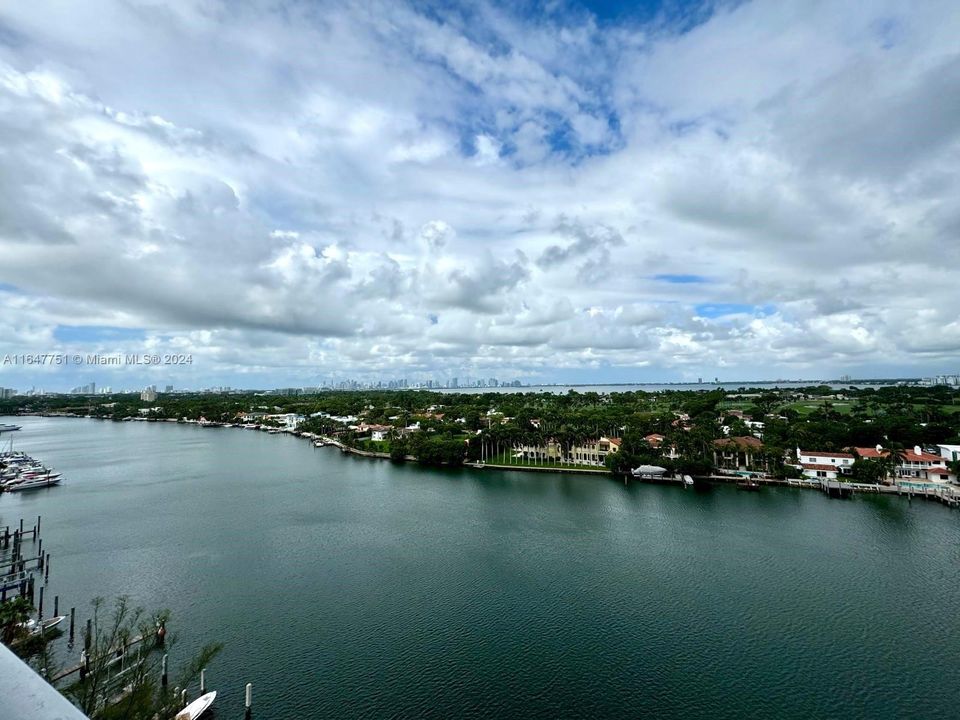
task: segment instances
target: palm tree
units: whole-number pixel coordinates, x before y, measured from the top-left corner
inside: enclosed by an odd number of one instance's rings
[[[900,466],[905,462],[907,453],[903,448],[890,448],[880,454],[877,459],[877,463],[880,467],[881,473],[881,478],[885,480],[891,478],[896,482],[899,472]]]
[[[893,462],[894,475],[897,476],[902,475],[902,471],[901,466],[907,461],[907,450],[901,447],[896,448],[891,448],[888,453]]]

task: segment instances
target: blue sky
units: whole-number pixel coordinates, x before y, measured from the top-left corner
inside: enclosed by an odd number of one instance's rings
[[[356,2],[186,0],[156,5],[94,0],[93,5],[41,0],[0,6],[0,315],[0,355],[54,352],[192,354],[190,367],[150,369],[28,368],[0,364],[0,386],[62,388],[89,381],[111,386],[290,386],[353,379],[517,378],[528,381],[611,382],[837,376],[841,374],[926,375],[960,370],[960,292],[953,277],[958,258],[960,115],[953,100],[960,91],[960,5],[942,0],[707,2]]]

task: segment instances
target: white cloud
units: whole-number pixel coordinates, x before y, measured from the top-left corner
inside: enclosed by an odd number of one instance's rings
[[[337,4],[185,1],[172,7],[99,0],[95,3],[7,3],[0,10],[0,338],[6,352],[45,352],[59,325],[141,328],[149,342],[196,349],[203,362],[190,370],[196,380],[235,376],[316,379],[340,371],[360,376],[513,373],[562,379],[564,369],[589,368],[614,379],[693,376],[726,367],[740,377],[838,373],[842,369],[954,370],[960,339],[955,313],[960,294],[950,272],[960,258],[960,184],[954,171],[960,161],[960,11],[955,3],[756,1],[722,6],[686,32],[664,23],[611,25],[559,7],[534,19],[487,3],[430,17],[407,3]],[[724,304],[740,309],[714,318],[701,307]],[[662,279],[686,274],[707,280],[687,283]]]

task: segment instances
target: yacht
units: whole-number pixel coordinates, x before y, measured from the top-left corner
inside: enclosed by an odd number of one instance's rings
[[[52,486],[60,483],[61,476],[60,472],[55,474],[37,477],[20,481],[14,481],[3,485],[2,489],[7,492],[12,492]]]

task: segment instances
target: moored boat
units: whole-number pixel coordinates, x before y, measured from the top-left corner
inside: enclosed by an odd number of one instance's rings
[[[196,720],[212,705],[216,698],[216,691],[211,691],[193,701],[176,714],[173,720]]]
[[[61,623],[67,616],[56,616],[42,620],[31,619],[20,625],[25,628],[32,634],[39,634],[53,628]]]
[[[631,470],[631,474],[633,477],[644,478],[662,478],[667,471],[667,469],[659,466],[647,465],[642,465]]]
[[[2,486],[3,490],[7,492],[13,492],[47,487],[60,484],[61,478],[61,474],[57,473],[52,475],[17,481],[12,481],[7,483]]]

